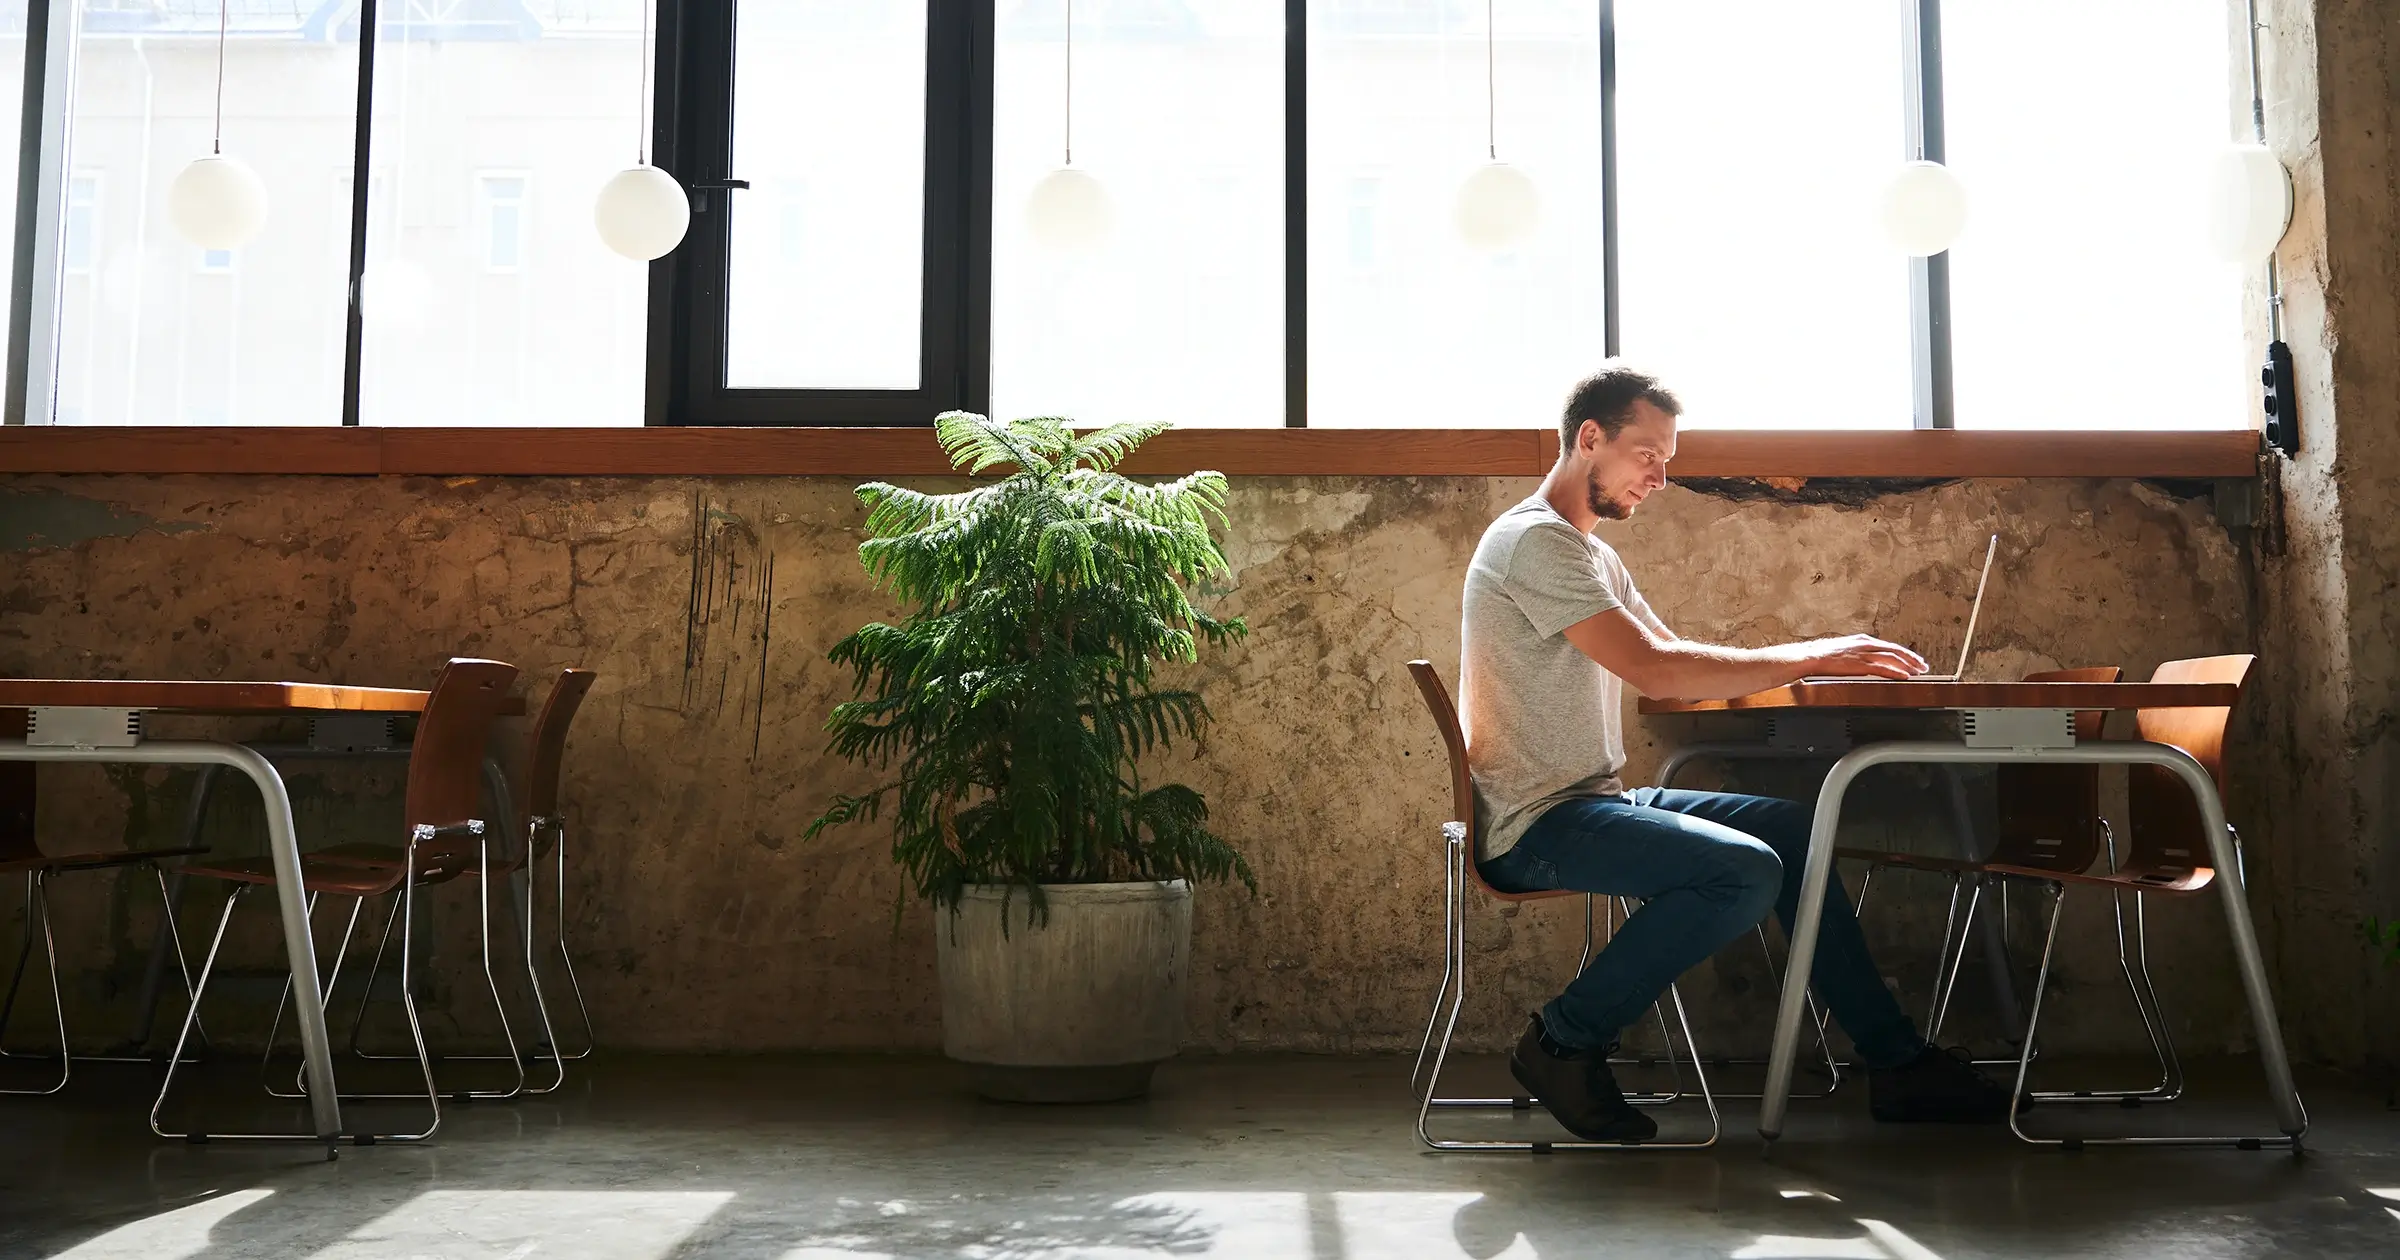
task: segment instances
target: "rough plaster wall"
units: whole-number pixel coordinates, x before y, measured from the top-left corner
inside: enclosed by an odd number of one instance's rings
[[[2400,106],[2400,9],[2372,0],[2268,5],[2265,58],[2270,140],[2294,171],[2296,219],[2278,254],[2285,284],[2286,331],[2302,378],[2302,451],[2291,462],[2271,457],[2257,567],[2263,684],[2258,726],[2279,758],[2268,780],[2259,872],[2275,940],[2285,1022],[2299,1056],[2351,1063],[2382,1057],[2400,1036],[2400,985],[2363,950],[2358,924],[2367,916],[2400,914],[2400,731],[2391,720],[2400,678],[2400,345],[2400,193],[2393,132]],[[2253,331],[2258,346],[2267,338],[2263,313]]]
[[[845,483],[829,480],[427,480],[90,477],[0,482],[0,674],[284,678],[412,685],[452,652],[497,655],[541,676],[569,663],[601,671],[568,752],[574,940],[602,1035],[610,1045],[738,1050],[777,1047],[930,1048],[939,1042],[927,913],[906,905],[882,835],[862,826],[804,845],[798,834],[829,794],[867,781],[822,756],[821,718],[848,684],[822,657],[841,632],[893,610],[862,578],[853,555],[861,516]],[[1261,895],[1214,888],[1199,899],[1190,1042],[1208,1049],[1374,1050],[1413,1047],[1438,975],[1438,828],[1449,812],[1440,747],[1402,665],[1424,655],[1456,678],[1458,577],[1485,522],[1533,487],[1527,479],[1247,479],[1236,482],[1227,548],[1235,572],[1209,599],[1252,624],[1248,643],[1194,670],[1220,721],[1212,737],[1165,766],[1207,792],[1221,827],[1255,862]],[[2056,665],[2116,662],[2139,678],[2161,658],[2238,650],[2248,637],[2243,565],[2202,502],[2131,482],[1991,481],[1922,488],[1853,507],[1714,498],[1673,487],[1610,531],[1662,614],[1687,634],[1751,643],[1870,626],[1940,654],[1955,648],[1987,530],[2004,536],[1977,669],[1999,676]],[[1469,934],[1479,991],[1462,1028],[1479,1045],[1501,1042],[1571,966],[1580,925],[1570,902],[1476,913]],[[82,1029],[116,1028],[154,919],[155,895],[127,880],[62,881],[59,919]],[[172,834],[186,778],[172,773],[47,769],[40,820],[53,847],[96,847]],[[2168,1006],[2194,1051],[2239,1045],[2245,1027],[2213,906],[2180,905],[2156,913]],[[2132,1048],[2139,1034],[2103,941],[2104,905],[2070,902],[2056,1045]],[[353,839],[392,825],[396,772],[294,766],[304,834]],[[1697,973],[1685,988],[1714,1050],[1763,1045],[1769,972],[1748,947]],[[1912,1007],[1922,999],[1943,902],[1932,880],[1879,887],[1870,929]],[[1940,796],[1924,777],[1895,771],[1858,792],[1856,839],[1945,850],[1950,829]],[[482,1027],[467,994],[463,901],[441,893],[444,1030]],[[256,913],[231,950],[254,1005],[273,1000],[269,922]],[[1632,721],[1630,779],[1646,781],[1668,740],[1700,729]],[[212,813],[211,834],[235,849],[255,846],[255,808],[229,798]],[[2234,811],[2246,818],[2247,771],[2237,774]]]

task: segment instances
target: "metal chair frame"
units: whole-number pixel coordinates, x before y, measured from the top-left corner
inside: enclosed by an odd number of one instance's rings
[[[396,889],[402,926],[401,995],[424,1085],[429,1117],[424,1129],[408,1132],[348,1135],[358,1144],[424,1141],[440,1128],[440,1098],[415,999],[412,967],[415,912],[419,846],[447,835],[472,835],[481,854],[486,853],[485,826],[479,819],[456,824],[411,826],[404,852],[404,863]],[[311,1133],[171,1131],[162,1126],[161,1116],[172,1087],[183,1047],[193,1029],[228,926],[241,897],[252,885],[235,883],[228,895],[200,975],[197,994],[187,1015],[149,1118],[152,1131],[160,1137],[202,1143],[217,1139],[322,1142],[330,1140]],[[366,896],[354,898],[353,910],[323,996],[329,1001],[339,981],[340,968]],[[342,1100],[416,1099],[416,1093],[343,1093]]]
[[[1716,1144],[1721,1134],[1721,1119],[1690,1029],[1678,988],[1670,984],[1668,992],[1710,1121],[1706,1137],[1695,1140],[1592,1141],[1581,1139],[1553,1140],[1476,1140],[1437,1138],[1429,1132],[1429,1118],[1434,1108],[1532,1111],[1533,1100],[1521,1094],[1507,1098],[1443,1098],[1438,1092],[1465,992],[1465,897],[1469,881],[1476,881],[1465,822],[1445,822],[1444,977],[1436,995],[1427,1038],[1432,1054],[1431,1071],[1425,1071],[1426,1047],[1421,1046],[1417,1069],[1412,1074],[1412,1088],[1421,1086],[1415,1133],[1424,1146],[1437,1151],[1524,1152],[1705,1149]],[[1680,1068],[1674,1093],[1643,1095],[1636,1105],[1665,1105],[1682,1097]],[[1584,961],[1590,960],[1592,894],[1585,894],[1587,931]],[[1670,1066],[1675,1061],[1672,1035],[1665,1042]],[[1437,1044],[1431,1034],[1436,1022],[1442,1028]],[[1664,1032],[1664,1011],[1658,1013]]]
[[[172,928],[172,903],[167,896],[166,877],[155,856],[142,856],[85,868],[36,867],[26,870],[25,934],[5,997],[0,999],[0,1042],[4,1042],[32,953],[35,923],[38,916],[58,1040],[59,1074],[55,1082],[44,1088],[0,1088],[0,1095],[45,1096],[61,1092],[69,1082],[74,1062],[155,1063],[155,1056],[136,1054],[76,1054],[70,1051],[47,886],[52,876],[81,869],[101,870],[137,866],[147,867],[157,882],[168,922],[166,930],[190,1001],[193,994],[192,978],[178,933]],[[49,1054],[10,1050],[0,1043],[0,1059],[48,1059]]]

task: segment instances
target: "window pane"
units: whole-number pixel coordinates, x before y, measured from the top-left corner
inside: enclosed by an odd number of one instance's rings
[[[168,186],[191,160],[209,154],[217,68],[218,10],[212,3],[91,6],[81,30],[70,135],[56,414],[59,423],[303,425],[340,422],[348,274],[337,245],[348,239],[349,207],[326,198],[327,181],[352,163],[357,45],[310,26],[311,5],[235,5],[225,63],[223,149],[253,170],[266,189],[267,219],[260,235],[217,267],[170,226],[165,211]]]
[[[726,384],[731,387],[917,389],[921,377],[927,0],[741,0],[736,9],[733,174],[752,185],[731,195]]]
[[[7,133],[0,136],[0,182],[12,195],[17,186],[27,4],[25,0],[0,0],[0,125]],[[0,293],[13,287],[14,249],[0,260]],[[0,345],[6,345],[14,313],[12,302],[8,311],[0,312]],[[14,223],[13,196],[6,203],[10,207],[9,222]]]
[[[635,160],[640,143],[643,0],[526,0],[521,5],[429,6],[455,15],[427,19],[415,5],[384,4],[376,55],[360,418],[369,425],[593,426],[641,424],[646,349],[647,267],[607,251],[593,227],[593,205],[602,183]]]
[[[1878,196],[1905,156],[1904,33],[1894,0],[1798,4],[1783,0],[1617,0],[1621,341],[1626,356],[1657,371],[1684,400],[1690,424],[1732,427],[1909,427],[1913,422],[1908,264],[1881,236]]]
[[[1280,0],[1161,0],[1073,5],[1073,164],[1105,188],[1113,222],[1100,241],[1079,250],[1037,241],[1027,208],[1035,189],[1066,157],[1068,45],[1060,0],[1000,0],[997,17],[992,247],[992,409],[1002,416],[1063,415],[1088,424],[1160,418],[1187,425],[1280,425],[1284,418],[1284,7]]]
[[[2189,0],[1947,0],[1943,10],[1949,158],[1970,194],[1970,223],[1951,254],[1956,412],[1961,427],[2234,428],[2252,424],[2257,370],[2242,337],[2244,271],[2218,261],[2206,247],[2205,173],[2209,159],[2235,136],[2248,137],[2243,80],[2231,59],[2240,9]]]
[[[1549,426],[1573,382],[1604,357],[1597,0],[1543,0],[1495,5],[1488,54],[1485,6],[1422,0],[1312,4],[1309,44],[1309,423],[1313,426]],[[1461,182],[1489,161],[1495,150],[1534,182],[1541,204],[1539,226],[1516,246],[1493,252],[1468,245],[1453,220]]]

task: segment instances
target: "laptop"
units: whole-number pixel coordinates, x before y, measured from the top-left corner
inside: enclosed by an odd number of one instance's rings
[[[1920,674],[1904,680],[1892,680],[1855,676],[1810,676],[1798,680],[1803,683],[1903,681],[1916,682],[1962,682],[1971,655],[1976,628],[1992,565],[1996,556],[1998,537],[1996,533],[1991,536],[1955,672],[1944,674]]]

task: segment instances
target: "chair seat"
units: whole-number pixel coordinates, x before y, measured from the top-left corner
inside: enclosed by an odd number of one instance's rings
[[[1994,864],[1984,868],[1992,873],[2085,886],[2105,887],[2143,892],[2188,893],[2201,891],[2213,882],[2214,870],[2203,868],[2179,875],[2135,872],[2101,873],[2061,872],[2026,866]]]
[[[1865,861],[1878,865],[1953,874],[1971,873],[1981,870],[1984,864],[1979,861],[1904,852],[1890,852],[1851,847],[1837,847],[1836,857]]]
[[[347,863],[323,860],[316,854],[303,854],[301,861],[301,881],[304,891],[347,896],[371,896],[391,891],[400,884],[399,871],[365,867]],[[217,862],[187,864],[180,869],[183,875],[256,885],[272,885],[278,881],[271,858],[260,857]]]
[[[397,871],[405,865],[405,853],[400,846],[368,842],[358,842],[329,846],[314,851],[308,856],[368,869]],[[514,872],[519,865],[511,859],[491,863],[491,874],[506,875]],[[474,875],[480,873],[480,864],[469,860],[454,871],[454,875]]]
[[[114,851],[60,855],[29,855],[0,860],[0,874],[11,874],[37,870],[51,873],[101,869],[118,866],[135,865],[159,859],[207,853],[210,847],[202,845],[162,849]]]

